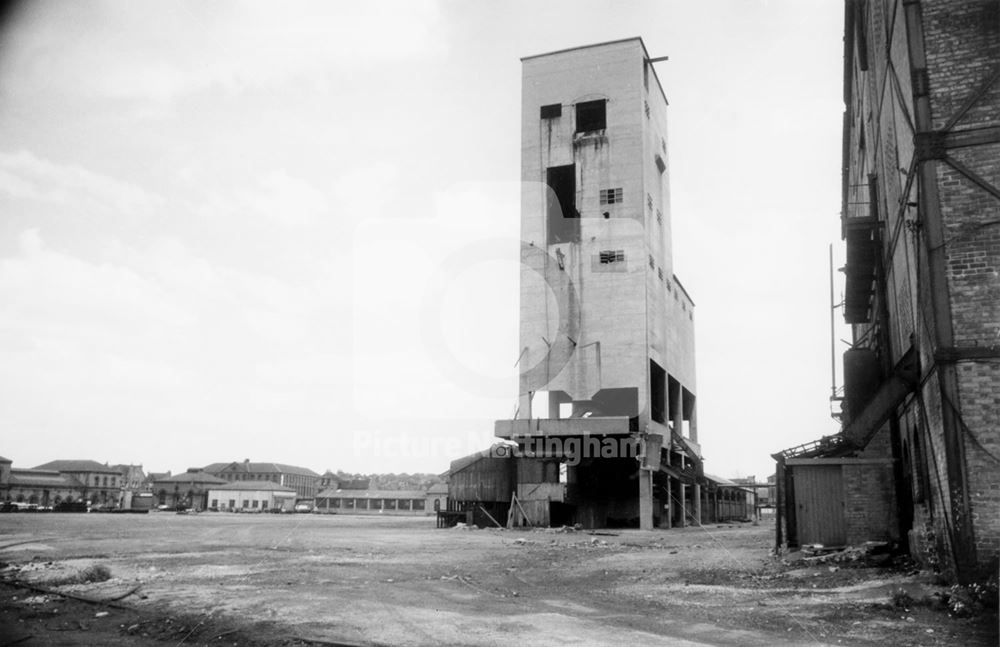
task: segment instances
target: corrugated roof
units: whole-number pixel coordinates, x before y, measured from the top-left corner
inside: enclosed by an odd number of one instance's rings
[[[268,491],[297,492],[294,488],[289,487],[278,484],[272,481],[262,480],[250,480],[246,481],[241,481],[225,482],[225,484],[209,488],[212,490],[234,490],[247,491],[251,490]]]
[[[113,468],[92,460],[55,460],[38,466],[32,469],[53,470],[63,472],[96,472],[114,474],[120,473]]]
[[[340,490],[326,489],[315,496],[318,498],[347,498],[370,499],[416,499],[425,498],[427,493],[423,490]]]
[[[0,462],[7,463],[12,463],[12,461],[11,460],[4,457],[0,456]]]
[[[428,494],[447,493],[448,491],[448,483],[434,483],[427,491]]]

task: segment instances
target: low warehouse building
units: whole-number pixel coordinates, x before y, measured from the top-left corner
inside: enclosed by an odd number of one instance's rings
[[[702,522],[706,523],[730,521],[744,521],[753,519],[756,514],[755,494],[753,489],[738,484],[733,481],[705,473],[706,486],[702,490]]]
[[[329,489],[319,493],[316,497],[316,510],[325,513],[360,514],[378,514],[404,516],[414,516],[427,514],[427,492],[423,490],[373,490]]]
[[[210,508],[222,511],[260,512],[279,510],[291,512],[294,508],[297,494],[296,489],[265,480],[257,481],[236,481],[210,487],[207,496]]]
[[[208,489],[227,484],[225,480],[214,477],[200,470],[196,470],[157,479],[153,482],[152,488],[157,504],[183,508],[205,509],[208,505]]]

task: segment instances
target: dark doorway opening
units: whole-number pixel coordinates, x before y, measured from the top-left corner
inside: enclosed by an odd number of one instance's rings
[[[579,223],[580,215],[576,208],[575,164],[548,168],[546,172],[546,182],[550,190],[547,193],[546,215],[548,226],[548,244],[578,242],[580,238],[580,230]]]
[[[651,410],[650,415],[653,421],[663,424],[666,422],[666,372],[654,361],[650,359],[650,404]]]

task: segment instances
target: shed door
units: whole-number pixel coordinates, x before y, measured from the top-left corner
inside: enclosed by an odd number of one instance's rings
[[[793,474],[796,505],[796,521],[799,545],[818,543],[827,546],[840,546],[846,543],[843,490],[841,465],[800,466],[795,467]]]

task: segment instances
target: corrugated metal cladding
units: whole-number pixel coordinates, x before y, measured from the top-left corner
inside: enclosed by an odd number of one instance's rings
[[[793,474],[795,498],[797,504],[796,519],[799,545],[819,543],[828,546],[838,546],[846,544],[846,528],[844,505],[842,470],[840,465],[826,465],[806,466],[795,466]]]

